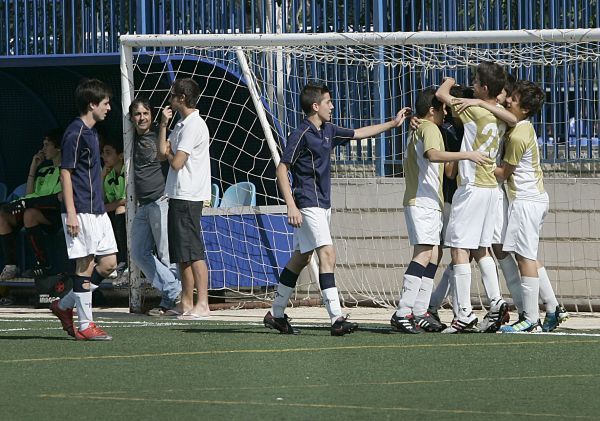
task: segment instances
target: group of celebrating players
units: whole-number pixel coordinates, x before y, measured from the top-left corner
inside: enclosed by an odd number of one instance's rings
[[[414,248],[413,257],[406,270],[397,308],[390,321],[393,330],[411,334],[426,332],[458,333],[475,332],[546,332],[554,330],[569,315],[558,303],[543,263],[537,259],[540,233],[550,201],[545,190],[536,134],[530,118],[539,112],[544,100],[544,91],[533,82],[512,78],[498,63],[484,62],[476,67],[472,88],[459,87],[452,78],[447,78],[438,89],[424,89],[417,98],[404,165],[406,188],[403,203],[409,241]],[[332,100],[326,86],[306,85],[300,99],[307,119],[290,135],[277,171],[278,181],[288,208],[288,221],[294,228],[295,252],[281,274],[272,309],[264,318],[264,325],[283,333],[296,333],[284,311],[295,286],[300,270],[309,263],[314,250],[319,258],[319,280],[324,301],[332,323],[331,334],[337,337],[354,331],[359,327],[342,315],[334,278],[335,252],[330,234],[330,156],[332,148],[349,140],[372,136],[401,125],[411,112],[405,107],[389,122],[353,130],[344,129],[331,124]],[[478,264],[489,304],[489,310],[480,324],[471,304],[471,259]],[[498,261],[519,316],[516,322],[509,324],[509,305],[501,295],[498,273],[492,251]],[[451,262],[434,291],[434,279],[442,254],[442,246],[450,248]],[[450,297],[455,318],[448,326],[440,321],[438,310],[446,295]],[[544,321],[540,323],[539,298],[547,310]],[[292,175],[292,186],[288,180],[288,170]]]

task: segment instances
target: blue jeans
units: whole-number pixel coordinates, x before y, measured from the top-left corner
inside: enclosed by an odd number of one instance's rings
[[[170,264],[167,229],[168,201],[165,196],[155,201],[139,206],[131,226],[131,259],[138,266],[155,288],[162,292],[162,298],[160,306],[169,309],[174,307],[177,298],[181,292],[181,283],[177,276],[176,265]],[[156,247],[156,256],[152,253]]]

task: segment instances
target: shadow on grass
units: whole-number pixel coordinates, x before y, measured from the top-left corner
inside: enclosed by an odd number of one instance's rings
[[[4,335],[0,335],[0,340],[37,340],[41,339],[42,340],[63,341],[63,340],[74,341],[74,339],[69,337],[58,337],[42,336],[26,335],[20,336],[14,335],[8,336]]]
[[[181,328],[173,329],[185,333],[233,333],[252,334],[283,335],[274,330],[254,326],[224,327],[211,327],[209,324],[201,326],[191,326],[188,328]],[[314,336],[322,336],[323,333],[330,334],[330,328],[325,326],[302,326],[297,328],[300,332],[301,335]],[[368,326],[366,327],[360,327],[352,334],[366,332],[378,334],[395,334],[390,328],[384,327],[378,327]]]

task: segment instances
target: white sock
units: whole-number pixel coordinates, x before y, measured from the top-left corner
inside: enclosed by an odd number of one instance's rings
[[[450,291],[449,291],[454,318],[458,317],[458,298],[455,285],[454,271],[452,271],[449,283],[450,283]]]
[[[422,282],[422,278],[413,275],[409,275],[405,273],[403,279],[403,285],[401,294],[396,313],[397,317],[404,317],[412,313],[419,290]]]
[[[441,306],[444,299],[449,295],[450,291],[450,279],[453,274],[451,265],[449,265],[443,273],[442,277],[437,285],[433,291],[430,299],[429,308],[437,311]]]
[[[523,302],[521,286],[521,280],[517,264],[512,255],[509,255],[503,259],[497,261],[503,273],[508,288],[518,313],[523,312]]]
[[[332,325],[339,317],[343,316],[337,287],[333,287],[322,290],[322,297],[330,318]]]
[[[93,322],[92,307],[92,291],[86,292],[76,292],[74,293],[77,310],[78,319],[79,323],[79,330],[83,330],[87,329],[90,323]]]
[[[421,278],[421,284],[419,290],[417,294],[413,308],[413,314],[417,316],[422,316],[426,314],[431,297],[434,284],[434,280],[425,276]]]
[[[457,298],[457,308],[456,313],[458,317],[465,319],[472,313],[470,290],[471,286],[471,267],[469,263],[464,264],[455,264],[453,269],[456,294]]]
[[[278,283],[273,302],[272,307],[272,313],[273,317],[278,318],[284,318],[285,308],[287,307],[289,300],[293,293],[294,289],[280,283]]]
[[[491,306],[496,304],[502,297],[500,292],[497,269],[494,260],[490,255],[479,259],[478,265],[480,269],[485,291]]]
[[[76,306],[75,305],[75,294],[73,290],[71,289],[59,302],[58,307],[62,310],[71,309]]]
[[[556,310],[556,308],[559,304],[557,300],[545,267],[538,268],[539,282],[539,293],[546,310],[546,312],[554,313]]]
[[[537,323],[539,318],[539,307],[538,303],[539,291],[539,278],[527,277],[522,277],[522,291],[524,311],[525,316],[528,321],[532,323]]]

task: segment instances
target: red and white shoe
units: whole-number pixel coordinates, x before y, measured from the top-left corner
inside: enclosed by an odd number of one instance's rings
[[[108,341],[112,340],[112,336],[111,336],[104,331],[93,323],[90,323],[87,329],[81,330],[75,330],[75,337],[77,340],[96,341]]]
[[[60,308],[58,304],[60,300],[56,300],[51,303],[50,308],[51,311],[60,321],[64,330],[68,333],[69,336],[75,337],[75,330],[73,324],[73,309],[71,308],[64,310]]]

